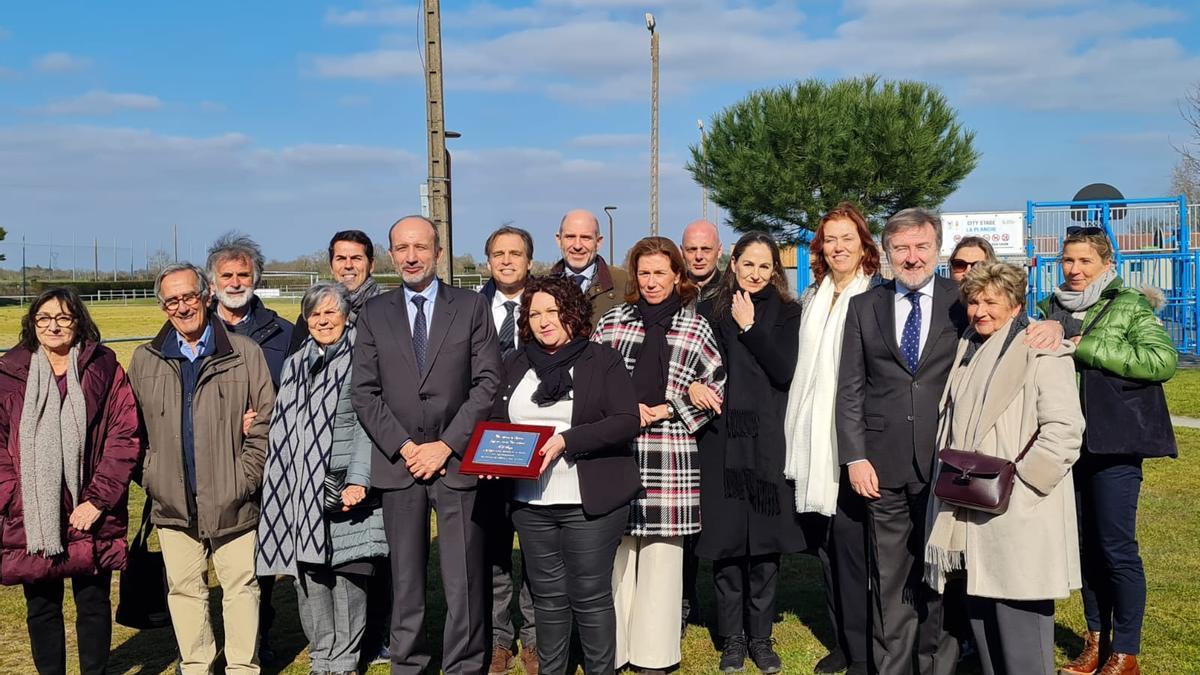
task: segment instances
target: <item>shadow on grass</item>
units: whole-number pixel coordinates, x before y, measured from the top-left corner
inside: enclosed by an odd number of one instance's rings
[[[112,651],[109,660],[109,667],[112,672],[127,673],[131,675],[156,675],[168,669],[175,660],[175,638],[172,629],[168,627],[139,631]]]

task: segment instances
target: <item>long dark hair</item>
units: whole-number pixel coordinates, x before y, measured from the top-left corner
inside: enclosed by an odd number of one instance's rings
[[[769,284],[775,287],[779,294],[782,302],[786,304],[792,301],[779,247],[772,236],[762,231],[752,231],[743,235],[734,246],[726,269],[721,279],[721,285],[714,302],[712,312],[714,320],[722,318],[729,312],[734,294],[740,290],[735,269],[736,263],[750,244],[761,244],[767,246],[771,253],[773,268]]]
[[[880,252],[874,241],[865,218],[859,209],[849,202],[842,202],[822,217],[809,246],[811,272],[813,281],[819,284],[830,271],[828,263],[824,257],[823,247],[826,224],[834,220],[849,220],[855,225],[862,249],[862,258],[859,264],[863,274],[869,277],[877,273],[880,267]]]
[[[523,344],[535,342],[535,338],[529,319],[529,311],[533,295],[539,292],[546,293],[554,298],[558,307],[559,319],[565,331],[572,337],[589,337],[592,331],[591,315],[592,311],[591,301],[583,294],[577,283],[564,276],[547,275],[529,277],[522,291],[521,306],[517,322],[520,339]]]
[[[689,304],[698,294],[698,289],[687,275],[683,256],[676,244],[668,238],[657,236],[642,238],[630,250],[627,256],[626,268],[628,272],[628,279],[625,297],[625,302],[631,304],[638,302],[641,298],[640,290],[637,282],[638,274],[638,264],[641,258],[650,255],[663,255],[668,258],[672,272],[678,275],[679,279],[676,285],[676,291],[683,305]]]
[[[67,287],[55,287],[43,291],[29,306],[28,310],[21,321],[19,344],[32,352],[37,350],[40,345],[36,333],[35,316],[43,305],[51,300],[57,300],[75,318],[74,335],[71,348],[83,342],[99,342],[101,338],[100,331],[92,319],[85,304],[74,289]]]

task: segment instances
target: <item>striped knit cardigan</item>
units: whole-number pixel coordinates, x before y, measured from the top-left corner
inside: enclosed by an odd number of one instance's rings
[[[723,396],[725,374],[715,337],[707,320],[695,313],[694,307],[684,307],[674,316],[666,337],[671,353],[666,398],[675,416],[642,429],[635,442],[635,451],[647,495],[632,502],[627,535],[672,537],[698,533],[701,528],[700,499],[700,470],[695,435],[712,417],[712,413],[692,406],[687,391],[690,384],[697,381],[707,384]],[[623,356],[627,369],[632,373],[645,336],[645,327],[635,304],[621,304],[603,315],[592,336],[593,341],[613,347]]]

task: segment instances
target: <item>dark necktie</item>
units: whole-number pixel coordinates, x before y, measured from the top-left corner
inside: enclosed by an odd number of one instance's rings
[[[505,301],[503,304],[506,314],[499,331],[499,338],[502,357],[506,356],[511,351],[515,349],[515,315],[514,311],[517,304],[515,301]]]
[[[910,291],[904,296],[910,303],[912,307],[904,324],[900,344],[901,352],[911,372],[916,372],[920,351],[920,337],[922,318],[922,312],[920,302],[920,293],[916,291]]]
[[[575,274],[571,277],[579,287],[582,290],[588,278],[581,274]]]
[[[428,343],[427,321],[423,309],[427,298],[416,294],[411,301],[416,307],[416,314],[414,319],[412,341],[418,372],[423,373],[425,369]]]

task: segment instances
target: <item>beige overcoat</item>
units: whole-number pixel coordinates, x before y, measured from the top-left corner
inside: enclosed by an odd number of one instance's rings
[[[1084,426],[1075,379],[1072,342],[1066,341],[1054,352],[1030,349],[1018,334],[997,363],[996,358],[1008,329],[1002,329],[979,349],[967,366],[960,365],[969,341],[961,340],[943,399],[938,445],[1015,460],[1037,431],[1037,439],[1017,467],[1017,477],[1008,510],[1000,516],[946,506],[931,494],[929,533],[932,538],[937,520],[965,529],[965,563],[968,595],[1015,600],[1064,598],[1081,585],[1080,565],[1074,494],[1070,471],[1079,456]],[[943,585],[936,579],[926,578],[935,587]]]

